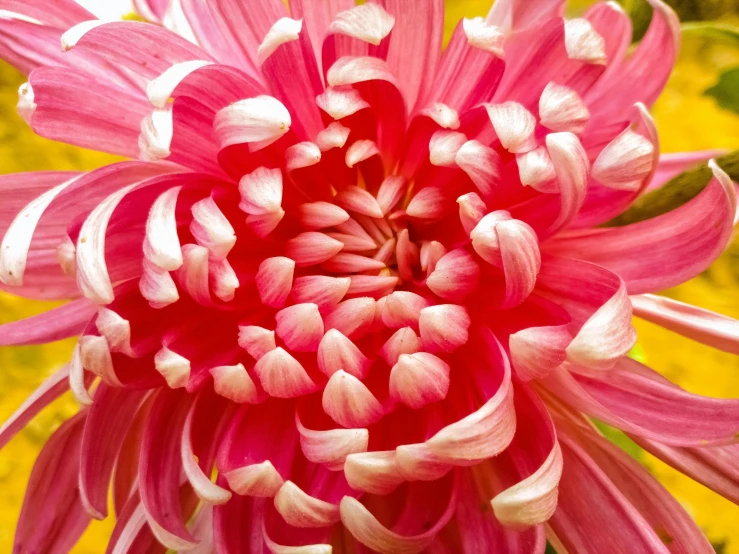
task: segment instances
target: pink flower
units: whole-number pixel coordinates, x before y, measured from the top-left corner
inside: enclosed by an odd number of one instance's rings
[[[624,430],[645,449],[734,501],[739,500],[739,402],[689,394],[627,356],[636,339],[631,313],[713,347],[739,354],[739,322],[650,294],[685,281],[707,268],[730,239],[736,211],[736,187],[713,162],[714,179],[697,197],[670,213],[623,227],[600,226],[626,210],[647,187],[657,187],[704,154],[660,158],[655,126],[647,110],[666,83],[679,46],[677,20],[665,3],[655,0],[651,29],[632,53],[629,18],[612,1],[596,5],[583,18],[564,20],[562,0],[498,0],[488,17],[461,21],[442,52],[443,0],[384,0],[355,7],[353,0],[290,0],[290,15],[281,0],[137,0],[140,14],[162,24],[96,21],[70,0],[0,0],[0,54],[30,76],[18,99],[19,114],[42,136],[133,158],[88,173],[46,172],[0,177],[0,276],[6,288],[26,297],[75,300],[43,315],[0,327],[3,345],[34,344],[80,335],[73,360],[40,388],[0,431],[2,445],[48,403],[70,388],[84,407],[52,436],[34,467],[17,532],[15,552],[67,552],[92,517],[107,517],[110,486],[117,523],[107,552],[147,552],[161,548],[225,553],[358,552],[543,552],[546,536],[562,552],[712,552],[711,547],[685,511],[641,466],[594,430],[590,417]]]

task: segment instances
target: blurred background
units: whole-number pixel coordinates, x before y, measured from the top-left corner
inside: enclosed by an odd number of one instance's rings
[[[683,47],[677,67],[665,91],[653,111],[660,129],[662,152],[721,148],[731,152],[739,148],[739,0],[667,0],[678,12],[683,22],[711,22],[708,28],[720,26],[722,32],[710,32],[701,24],[683,32]],[[663,331],[653,325],[636,320],[640,338],[633,354],[691,392],[719,397],[739,397],[739,357],[719,352]],[[112,157],[63,145],[35,137],[15,113],[18,87],[25,79],[0,61],[0,173],[54,169],[92,169],[112,161]],[[14,531],[31,467],[44,441],[59,424],[78,410],[71,396],[66,396],[49,407],[0,452],[0,553],[11,552]],[[710,539],[719,554],[739,554],[739,508],[641,451],[620,433],[607,428],[603,431],[648,467],[692,515]],[[68,361],[74,342],[68,340],[41,347],[0,348],[0,421],[5,421],[46,377]],[[688,283],[665,292],[670,297],[739,318],[739,239],[735,239],[732,246],[708,271]],[[18,299],[0,292],[0,323],[16,320],[48,309],[54,305]],[[491,0],[447,0],[447,38],[460,18],[486,14]],[[94,522],[72,552],[76,554],[100,554],[114,524],[111,517],[107,522]],[[101,18],[114,19],[131,12],[131,0],[77,0]],[[621,4],[633,17],[637,39],[648,24],[651,14],[646,0],[621,0]],[[569,9],[573,15],[583,12],[591,1],[569,0]]]

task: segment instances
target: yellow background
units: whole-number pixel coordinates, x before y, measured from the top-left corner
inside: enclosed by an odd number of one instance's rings
[[[712,98],[702,95],[713,84],[722,70],[739,65],[739,48],[707,42],[696,37],[686,37],[678,66],[654,112],[659,128],[664,152],[717,148],[739,149],[739,116],[720,109]],[[641,353],[650,365],[692,392],[721,397],[739,397],[739,357],[721,353],[663,331],[655,326],[637,320]],[[48,169],[90,169],[108,162],[110,157],[65,146],[35,137],[15,114],[16,92],[23,78],[5,65],[0,65],[0,173]],[[11,552],[13,534],[31,468],[43,442],[56,427],[77,410],[73,400],[66,396],[41,414],[0,453],[0,553]],[[739,508],[647,455],[641,459],[689,511],[719,550],[725,554],[739,554]],[[0,349],[0,421],[5,420],[43,380],[69,358],[73,342],[68,340],[45,346]],[[690,282],[667,292],[672,297],[739,318],[739,241],[735,240],[728,252],[705,273]],[[50,304],[22,300],[0,293],[0,324],[49,309]],[[107,522],[94,522],[72,552],[76,554],[100,554],[114,523],[110,517]],[[461,16],[484,15],[490,0],[451,1],[447,1],[447,36]],[[589,3],[580,1],[570,3],[574,12]]]

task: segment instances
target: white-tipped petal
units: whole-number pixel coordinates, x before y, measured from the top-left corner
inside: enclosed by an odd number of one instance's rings
[[[363,139],[355,142],[350,145],[346,152],[345,158],[345,162],[348,167],[352,168],[357,164],[379,154],[379,149],[374,141]]]
[[[174,131],[173,116],[172,111],[169,107],[164,109],[156,109],[148,116],[143,119],[141,123],[141,131],[138,142],[140,153],[140,158],[144,161],[158,161],[168,158],[171,153],[170,149]]]
[[[401,354],[390,372],[389,389],[391,398],[401,402],[413,409],[419,409],[427,405],[444,399],[448,392],[450,381],[450,368],[448,364],[436,356],[426,352],[419,352],[412,354]]]
[[[274,501],[275,508],[289,525],[301,528],[315,528],[328,527],[340,519],[338,505],[323,501],[309,495],[291,481],[286,481],[276,494]]]
[[[240,285],[237,275],[227,259],[222,260],[213,260],[209,262],[208,266],[210,286],[213,294],[223,302],[229,302],[234,299],[236,290]]]
[[[177,86],[191,73],[201,68],[211,64],[211,62],[199,60],[190,60],[175,64],[162,73],[162,74],[148,83],[146,91],[150,103],[155,107],[161,109],[165,108]]]
[[[383,214],[382,210],[375,197],[371,195],[368,191],[357,186],[349,186],[338,193],[334,200],[336,204],[347,210],[355,212],[373,218],[382,218]]]
[[[459,217],[465,232],[469,235],[486,214],[488,210],[485,203],[477,193],[468,193],[461,196],[456,200],[459,206]]]
[[[510,101],[501,104],[487,105],[487,111],[496,134],[503,147],[511,153],[524,153],[536,148],[536,139],[534,135],[536,126],[536,119],[524,106],[517,102]]]
[[[16,107],[17,112],[22,119],[29,125],[31,125],[31,121],[37,107],[33,88],[30,83],[26,82],[19,87],[18,94],[18,101]]]
[[[425,115],[435,121],[438,125],[444,129],[457,130],[460,125],[459,113],[454,109],[442,103],[435,103],[421,111],[421,115]]]
[[[269,169],[265,167],[260,167],[242,178],[239,183],[239,189],[241,196],[240,209],[249,215],[262,215],[281,211],[283,191],[283,183],[282,174],[279,169]]]
[[[477,289],[480,278],[480,268],[472,255],[464,249],[456,249],[441,257],[436,263],[433,270],[426,280],[427,287],[438,296],[447,300],[460,301]]]
[[[93,29],[106,23],[105,21],[99,20],[87,20],[79,23],[70,28],[61,35],[61,47],[63,52],[66,52],[73,48],[86,33]]]
[[[275,332],[258,326],[249,325],[245,326],[239,326],[239,332],[238,343],[240,347],[244,349],[254,358],[258,360],[263,356],[276,348]]]
[[[172,271],[179,269],[183,263],[181,245],[178,234],[176,214],[177,200],[182,187],[174,187],[161,194],[153,204],[149,212],[146,225],[146,238],[144,244],[144,253],[147,259],[161,270]]]
[[[342,208],[329,202],[319,201],[320,202],[303,203],[299,209],[299,216],[301,224],[306,230],[317,230],[340,225],[348,220],[351,216]]]
[[[139,289],[142,295],[154,309],[160,309],[176,302],[179,298],[179,293],[175,282],[171,275],[168,271],[161,270],[145,259],[143,263],[143,270],[142,275],[139,281]]]
[[[446,167],[455,167],[457,154],[462,147],[467,141],[467,137],[462,133],[446,130],[442,130],[433,134],[430,140],[429,147],[430,156],[429,157],[430,163],[435,166]]]
[[[329,87],[320,95],[316,99],[318,106],[331,117],[336,120],[342,119],[359,111],[370,107],[360,94],[356,89],[338,89]]]
[[[399,202],[406,190],[406,180],[401,176],[389,176],[384,180],[379,189],[377,195],[377,201],[384,215],[387,215],[394,206]]]
[[[342,242],[332,238],[323,233],[317,232],[304,232],[287,241],[286,248],[286,253],[289,258],[293,259],[298,267],[303,267],[320,264],[330,259],[340,252],[344,246]]]
[[[418,320],[423,309],[429,306],[430,302],[423,297],[415,293],[408,291],[395,291],[387,296],[382,313],[382,321],[387,327],[397,329],[408,326],[414,327],[418,325]]]
[[[570,132],[581,135],[590,116],[589,111],[576,91],[568,87],[560,85],[554,82],[550,82],[543,91],[539,102],[539,111],[540,121],[542,125],[556,132]]]
[[[325,152],[335,148],[343,148],[347,141],[350,133],[350,129],[335,121],[328,125],[324,130],[320,131],[316,137],[316,144],[319,148],[321,152]]]
[[[559,191],[555,170],[551,157],[545,147],[539,147],[526,153],[517,155],[516,160],[522,185],[527,186],[531,186],[533,189],[543,193],[554,193]]]
[[[257,56],[260,64],[262,64],[283,44],[297,40],[302,30],[302,20],[296,20],[284,17],[274,23],[267,33],[264,39],[257,50]]]
[[[292,259],[285,257],[273,257],[266,259],[260,263],[257,273],[255,277],[255,282],[259,296],[263,304],[275,308],[282,308],[286,303],[292,288],[295,267],[295,263]]]
[[[214,367],[209,370],[214,380],[214,389],[217,394],[234,402],[239,403],[256,403],[258,399],[258,393],[254,382],[243,365],[240,363],[235,365]]]
[[[294,145],[288,148],[285,153],[286,165],[288,172],[312,166],[320,162],[321,158],[321,151],[319,147],[316,143],[306,141]]]
[[[190,361],[186,358],[164,346],[156,354],[154,360],[156,369],[165,379],[168,385],[172,388],[178,388],[185,387],[190,377],[191,366]]]
[[[469,329],[471,320],[466,308],[462,306],[451,304],[444,304],[427,307],[421,311],[419,319],[419,328],[423,349],[433,351],[452,352],[465,344],[469,337]]]
[[[607,187],[618,190],[633,191],[639,189],[644,179],[651,173],[654,163],[654,144],[643,136],[631,130],[626,130],[618,136],[602,150],[592,167],[592,178]]]
[[[222,473],[230,489],[240,495],[265,498],[273,497],[284,483],[283,479],[269,460],[257,464],[253,464]]]
[[[263,95],[256,97],[238,101],[220,110],[216,115],[214,123],[214,130],[215,136],[221,148],[236,144],[251,143],[258,143],[262,147],[277,140],[289,131],[292,121],[289,113],[286,107],[276,99],[270,96]]]
[[[348,455],[366,451],[368,446],[369,434],[367,429],[340,429],[318,430],[307,429],[297,417],[296,423],[300,436],[300,442],[303,453],[308,460],[314,463],[325,465],[329,470],[338,471],[343,469],[345,460]]]
[[[463,144],[458,151],[455,158],[455,162],[468,176],[480,192],[485,198],[489,198],[493,195],[500,176],[500,157],[493,149],[475,140],[471,140]]]
[[[421,340],[411,327],[403,327],[395,332],[386,342],[379,353],[390,367],[394,366],[398,361],[400,356],[404,354],[413,354],[419,351],[421,347]]]
[[[331,329],[321,338],[317,353],[317,360],[319,369],[330,378],[336,371],[342,370],[360,379],[364,378],[370,366],[370,361],[353,342],[336,329]]]
[[[345,296],[351,284],[351,279],[347,277],[332,277],[320,275],[298,277],[295,279],[291,294],[292,300],[298,303],[304,303],[308,302],[316,304],[321,309],[336,306]]]
[[[568,56],[571,59],[593,64],[605,65],[607,61],[604,38],[595,30],[590,22],[586,18],[565,19],[565,44]]]
[[[329,26],[328,33],[340,33],[377,46],[390,34],[395,22],[395,18],[384,10],[379,4],[367,3],[339,13]]]
[[[224,260],[232,249],[236,241],[235,230],[227,218],[222,212],[213,198],[210,196],[195,203],[191,208],[193,219],[190,225],[190,230],[196,241],[202,246],[208,248],[211,258],[215,260]]]
[[[323,321],[317,305],[312,303],[305,303],[290,306],[281,310],[275,315],[276,323],[276,333],[290,350],[296,352],[313,352],[317,350],[324,333]]]
[[[106,339],[101,336],[83,335],[79,341],[79,349],[80,359],[83,367],[101,378],[105,382],[114,386],[122,386],[114,371],[110,348]]]
[[[95,324],[101,335],[107,340],[111,352],[120,352],[134,358],[134,354],[131,348],[131,329],[130,322],[122,317],[114,311],[106,308],[99,308]]]
[[[366,334],[372,326],[375,318],[375,310],[377,302],[373,298],[367,297],[360,297],[343,301],[325,317],[324,321],[326,330],[333,329],[337,329],[344,335],[353,340],[357,340]]]
[[[404,479],[397,469],[394,451],[374,451],[357,453],[347,456],[344,468],[347,481],[353,489],[371,494],[384,495],[390,493],[402,483]]]
[[[295,398],[313,392],[316,386],[307,373],[302,365],[281,346],[268,352],[258,359],[254,369],[265,391],[271,396],[279,398]]]
[[[323,391],[322,400],[323,410],[337,423],[347,428],[364,428],[380,420],[384,414],[384,410],[379,402],[364,384],[358,378],[340,369],[331,376]]]
[[[504,58],[504,51],[505,35],[499,28],[487,22],[481,17],[477,17],[472,19],[464,18],[462,22],[464,32],[467,38],[468,44],[473,47],[489,52],[500,58]]]

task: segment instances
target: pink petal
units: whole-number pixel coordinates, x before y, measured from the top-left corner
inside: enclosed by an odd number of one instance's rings
[[[5,346],[40,344],[52,342],[80,334],[87,324],[94,315],[97,309],[95,305],[86,299],[80,299],[59,307],[25,319],[0,325],[0,345]]]

